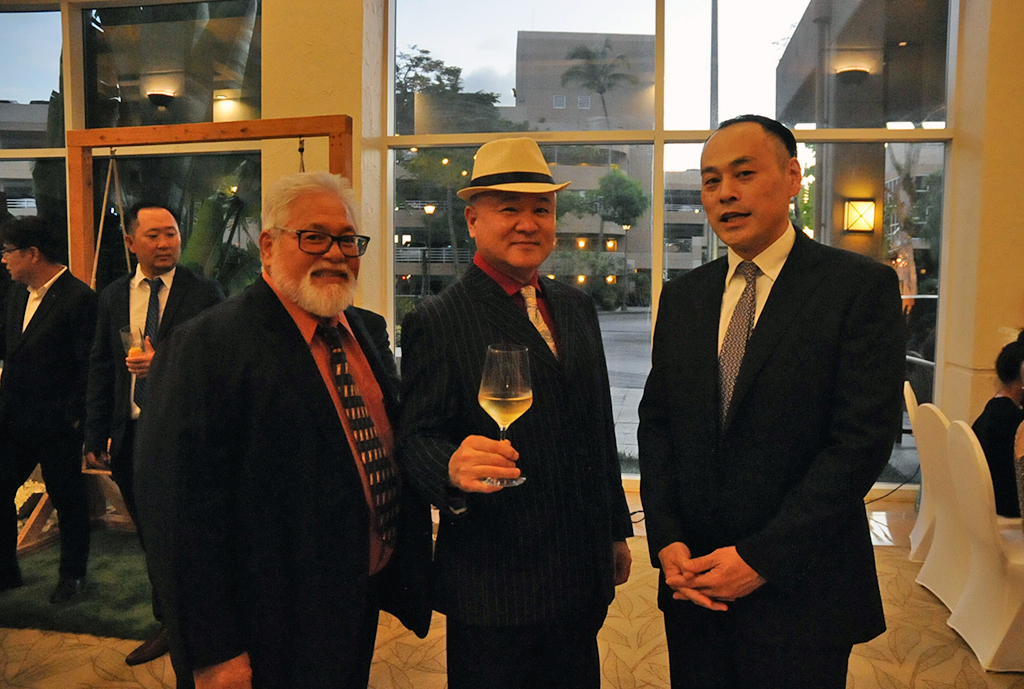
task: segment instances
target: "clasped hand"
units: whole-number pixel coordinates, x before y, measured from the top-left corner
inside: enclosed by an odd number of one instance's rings
[[[718,549],[703,557],[691,558],[689,548],[681,542],[674,542],[660,551],[659,556],[667,584],[674,590],[673,599],[687,600],[711,610],[724,611],[728,609],[727,604],[748,595],[767,582],[739,556],[734,546]]]
[[[508,440],[500,441],[476,435],[466,437],[450,458],[448,468],[450,482],[455,487],[465,492],[493,493],[503,488],[485,483],[482,479],[491,478],[511,479],[520,477],[520,471],[516,466],[519,455]]]

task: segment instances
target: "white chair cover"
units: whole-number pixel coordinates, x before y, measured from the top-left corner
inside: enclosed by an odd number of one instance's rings
[[[951,473],[971,549],[969,575],[962,593],[948,621],[949,626],[956,630],[973,650],[983,668],[995,671],[1024,671],[1024,533],[1019,529],[1000,529],[996,520],[995,501],[990,472],[981,446],[971,428],[962,421],[954,421],[949,430],[948,445]]]
[[[909,560],[916,562],[924,562],[933,538],[935,522],[935,515],[926,484],[928,479],[922,462],[921,469],[921,494],[918,515],[915,525],[910,535],[911,548],[909,554]],[[916,440],[918,434],[916,420],[918,405],[917,399],[909,381],[904,381],[904,394],[905,402],[912,429]]]
[[[970,548],[960,513],[947,459],[947,440],[949,423],[944,414],[934,405],[927,403],[919,406],[916,416],[917,425],[915,432],[925,489],[932,506],[935,521],[931,543],[916,581],[934,593],[950,610],[954,608],[963,590],[968,574]]]

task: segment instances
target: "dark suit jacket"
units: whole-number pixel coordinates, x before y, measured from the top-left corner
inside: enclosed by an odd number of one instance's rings
[[[247,651],[251,654],[255,687],[331,687],[350,670],[360,647],[358,621],[368,602],[369,513],[358,471],[336,409],[314,360],[292,317],[262,278],[243,293],[178,326],[157,351],[151,373],[149,404],[139,423],[136,451],[136,490],[149,567],[171,634],[173,654],[192,668],[213,665]],[[385,606],[422,636],[427,632],[430,611],[413,575],[426,572],[430,550],[429,507],[404,500],[395,561],[381,575]],[[352,307],[345,313],[384,393],[389,416],[395,418],[396,382],[389,374],[390,352],[384,318]]]
[[[610,602],[614,594],[612,544],[633,534],[622,488],[616,448],[607,372],[595,309],[589,297],[568,286],[542,279],[557,333],[561,361],[556,359],[532,324],[496,282],[474,265],[458,282],[408,315],[402,329],[403,406],[401,459],[403,472],[423,495],[443,511],[435,551],[436,609],[465,624],[518,625],[557,619]],[[532,407],[509,428],[508,437],[520,454],[518,464],[527,482],[492,494],[464,495],[468,509],[461,515],[452,514],[447,465],[450,457],[464,437],[474,434],[497,438],[497,426],[478,405],[478,392],[487,345],[512,342],[528,346],[534,395]]]
[[[28,298],[27,287],[13,283],[7,295],[3,336],[0,340],[0,357],[4,362],[3,374],[0,378],[0,417],[6,429],[39,438],[41,442],[55,434],[81,433],[81,425],[84,421],[88,358],[96,317],[96,293],[66,270],[53,284],[44,296],[27,329],[21,330]]]
[[[107,439],[111,438],[111,454],[116,458],[121,456],[126,423],[131,416],[131,375],[124,362],[125,356],[119,329],[130,324],[129,305],[129,283],[135,271],[109,284],[100,294],[96,327],[90,356],[85,439],[85,452],[101,452],[107,450]],[[196,275],[184,266],[178,265],[160,322],[155,347],[167,337],[173,328],[225,298],[217,282]]]
[[[652,562],[658,567],[657,552],[674,541],[684,542],[695,557],[729,545],[769,583],[730,606],[741,635],[771,644],[842,645],[866,641],[885,629],[863,499],[887,461],[900,427],[904,337],[897,277],[892,269],[861,256],[816,244],[797,231],[795,243],[749,340],[724,426],[719,422],[717,340],[727,261],[724,257],[667,283],[662,294],[654,340],[653,366],[640,407],[639,437],[642,493]],[[693,614],[698,608],[687,602],[673,601],[662,579],[659,601],[666,614]]]

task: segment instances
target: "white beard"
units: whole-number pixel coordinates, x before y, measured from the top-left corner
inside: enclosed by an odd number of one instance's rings
[[[331,269],[343,272],[348,276],[348,282],[344,284],[333,284],[316,287],[312,283],[311,276],[318,268],[317,263],[299,280],[294,280],[282,271],[276,271],[275,267],[280,259],[278,245],[275,243],[267,270],[274,281],[276,287],[290,300],[309,313],[324,318],[334,317],[353,304],[353,290],[356,285],[356,278],[346,265],[331,265]]]

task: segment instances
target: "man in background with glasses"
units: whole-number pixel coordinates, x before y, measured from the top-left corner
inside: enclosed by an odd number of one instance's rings
[[[431,614],[419,591],[418,577],[429,560],[431,529],[428,507],[413,503],[398,481],[391,424],[397,403],[396,372],[383,317],[351,306],[367,238],[357,234],[357,197],[339,177],[312,171],[283,177],[267,191],[259,242],[264,274],[244,293],[180,326],[158,350],[150,376],[150,397],[140,425],[136,470],[139,514],[147,539],[147,557],[170,633],[172,661],[181,686],[240,687],[366,688],[381,606],[423,637]]]
[[[136,269],[106,285],[99,297],[97,326],[90,356],[85,435],[86,464],[95,468],[108,468],[121,493],[132,520],[138,523],[134,492],[133,449],[137,422],[146,400],[146,380],[156,344],[165,339],[173,328],[225,298],[217,282],[200,276],[178,264],[181,254],[181,237],[176,216],[169,208],[157,203],[143,201],[132,207],[127,214],[126,247],[137,259]],[[153,635],[125,657],[127,665],[138,665],[160,657],[169,650],[166,628],[161,626]],[[142,338],[143,348],[126,356],[121,334],[123,327],[129,327]],[[162,621],[159,599],[153,596],[154,619]],[[145,542],[140,530],[140,542]]]
[[[60,260],[66,252],[58,230],[41,217],[26,217],[7,222],[0,231],[4,262],[14,282],[7,295],[0,349],[4,367],[0,383],[0,474],[5,502],[3,544],[0,548],[0,592],[23,584],[16,556],[18,530],[14,499],[18,490],[39,463],[47,491],[57,510],[60,528],[61,554],[58,584],[49,601],[60,604],[82,593],[90,544],[90,530],[85,479],[80,470],[89,349],[96,320],[96,294],[72,274]]]

